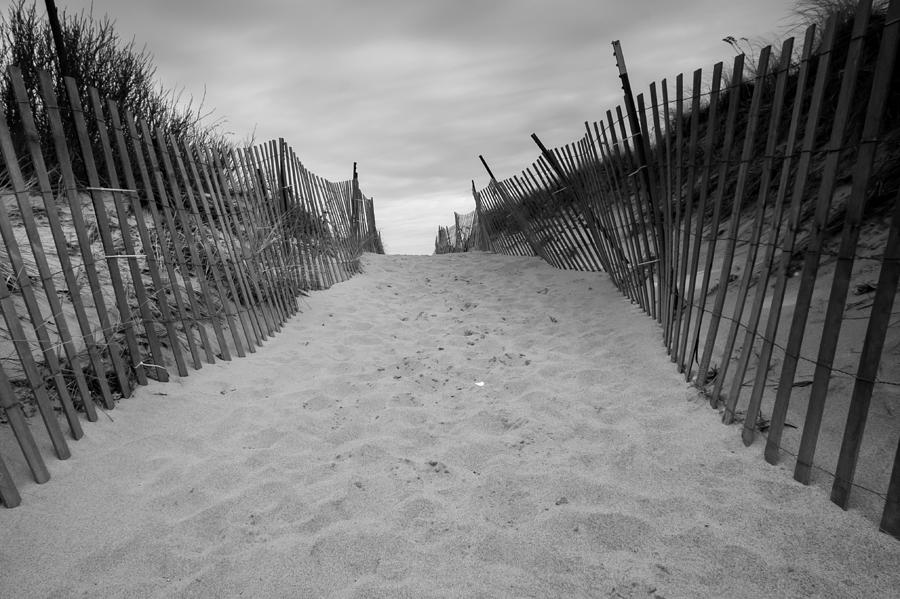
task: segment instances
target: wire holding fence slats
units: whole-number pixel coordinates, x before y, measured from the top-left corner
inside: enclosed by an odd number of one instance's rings
[[[362,194],[355,163],[352,181],[330,182],[308,171],[283,139],[248,148],[196,145],[104,100],[94,88],[82,93],[76,80],[38,72],[39,95],[28,94],[20,68],[10,67],[7,78],[16,106],[16,123],[0,122],[0,168],[8,187],[0,191],[0,257],[5,278],[0,287],[0,436],[10,432],[22,454],[0,454],[0,502],[12,508],[23,500],[15,480],[26,467],[35,482],[44,484],[51,476],[41,452],[45,435],[58,460],[71,456],[66,434],[75,441],[85,434],[80,420],[97,421],[99,407],[110,409],[151,378],[163,382],[213,362],[251,354],[301,308],[297,299],[311,290],[325,289],[359,272],[361,252],[383,252],[372,199]],[[35,118],[45,124],[53,147],[42,147]],[[27,420],[34,411],[41,415],[42,429]]]
[[[520,175],[498,181],[488,167],[489,184],[479,190],[473,181],[476,219],[485,238],[478,248],[500,253],[537,256],[558,268],[603,271],[625,296],[660,324],[663,344],[678,369],[720,411],[725,423],[740,422],[744,443],[766,436],[765,460],[775,464],[787,456],[795,457],[795,479],[808,484],[815,473],[833,477],[832,499],[843,508],[851,507],[851,489],[861,490],[858,501],[883,501],[882,530],[900,538],[900,422],[887,405],[872,420],[873,398],[885,405],[896,387],[898,326],[893,309],[900,276],[897,253],[900,242],[900,177],[896,176],[900,130],[900,76],[896,58],[900,44],[900,0],[879,4],[862,0],[846,19],[831,16],[821,31],[814,25],[807,28],[799,55],[794,55],[794,39],[786,40],[777,53],[767,46],[753,59],[738,55],[730,68],[716,63],[707,89],[699,68],[688,83],[678,74],[673,91],[666,79],[650,86],[649,99],[630,90],[620,47],[614,43],[625,95],[624,106],[605,111],[605,119],[587,125],[584,138],[558,148],[546,148],[534,134],[539,159]],[[868,321],[861,350],[840,339],[841,330],[860,320]],[[877,284],[857,284],[859,294],[876,292],[872,302],[847,302],[855,281],[878,270]],[[441,229],[436,245],[453,247],[453,229]],[[881,245],[863,247],[863,231],[874,231]]]

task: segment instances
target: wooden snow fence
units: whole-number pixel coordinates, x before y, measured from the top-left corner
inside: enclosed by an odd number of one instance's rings
[[[483,233],[483,229],[480,225],[476,211],[464,214],[454,213],[454,225],[450,227],[439,227],[435,242],[435,254],[462,252],[477,250],[489,250],[487,240]]]
[[[620,46],[614,43],[626,104],[606,113],[605,120],[585,125],[584,137],[566,146],[549,150],[533,135],[541,156],[520,175],[498,182],[482,157],[490,184],[474,193],[478,218],[493,252],[538,256],[558,268],[605,271],[622,293],[661,325],[664,345],[680,372],[703,392],[727,423],[739,422],[745,445],[762,436],[769,464],[793,456],[795,479],[807,485],[813,478],[832,486],[831,499],[846,510],[855,499],[883,504],[882,530],[900,539],[900,320],[894,308],[900,265],[900,70],[896,60],[900,35],[900,0],[892,0],[884,10],[873,13],[871,0],[862,0],[851,23],[832,17],[821,32],[811,25],[797,49],[792,37],[776,52],[767,46],[751,59],[737,55],[727,76],[721,62],[708,74],[701,71],[649,86],[649,96],[632,94]],[[856,283],[868,274],[870,283]]]
[[[183,377],[209,363],[251,353],[298,311],[298,296],[311,289],[325,289],[358,273],[360,253],[377,250],[373,202],[360,192],[354,163],[353,179],[335,184],[308,171],[282,139],[247,148],[193,146],[102,99],[93,88],[83,98],[74,80],[54,81],[46,71],[39,74],[40,95],[30,98],[20,69],[11,67],[8,76],[19,118],[13,127],[0,118],[0,148],[5,186],[0,195],[0,233],[2,237],[0,303],[5,327],[0,328],[0,435],[11,433],[20,449],[36,483],[48,481],[50,474],[35,437],[46,434],[58,460],[70,457],[69,440],[83,437],[82,419],[92,421],[150,378],[166,382],[172,373]],[[9,508],[18,505],[21,498],[5,461],[19,456],[0,455],[0,501]],[[39,121],[52,132],[52,148],[40,143]],[[26,419],[33,411],[40,414],[44,430]]]

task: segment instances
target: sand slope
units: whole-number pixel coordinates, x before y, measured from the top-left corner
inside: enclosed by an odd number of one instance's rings
[[[365,274],[312,296],[301,314],[254,356],[214,365],[168,384],[150,384],[88,430],[67,462],[49,460],[53,479],[46,485],[22,483],[23,506],[0,512],[0,597],[818,597],[889,597],[900,588],[900,543],[878,532],[875,521],[831,505],[823,489],[795,484],[788,469],[763,463],[760,444],[745,450],[736,428],[725,426],[682,380],[664,353],[657,325],[626,301],[601,274],[556,271],[539,260],[474,253],[432,257],[366,256]],[[26,481],[23,464],[13,461],[17,481]],[[0,430],[0,442],[10,456],[11,440]]]

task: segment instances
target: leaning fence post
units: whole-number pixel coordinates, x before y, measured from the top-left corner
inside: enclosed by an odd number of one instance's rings
[[[645,148],[645,139],[638,116],[630,83],[625,64],[620,41],[616,40],[612,43],[624,95],[625,106],[633,139],[634,146],[638,161],[638,168],[641,185],[644,189],[647,196],[648,207],[654,217],[654,221],[657,225],[657,235],[661,236],[665,234],[659,223],[660,219],[656,218],[655,209],[656,205],[649,171],[650,166]],[[659,247],[664,248],[664,243],[659,243]]]
[[[8,508],[17,507],[21,501],[20,495],[10,474],[8,469],[0,456],[0,501]]]
[[[281,202],[281,214],[284,215],[288,213],[288,197],[287,192],[286,169],[285,160],[286,162],[286,144],[284,138],[279,138],[278,143],[278,169],[279,195]]]
[[[58,61],[59,74],[62,77],[72,74],[68,70],[70,65],[63,40],[62,31],[55,0],[45,0],[48,20],[50,26]]]
[[[885,506],[880,524],[880,530],[900,539],[900,443],[896,451],[891,477],[885,502]]]
[[[350,201],[351,199],[351,233],[358,244],[359,240],[359,211],[360,193],[358,181],[357,163],[354,161],[353,166],[352,191]]]
[[[51,478],[31,431],[32,427],[28,423],[23,411],[22,406],[18,399],[6,373],[0,362],[0,407],[4,410],[10,427],[13,431],[21,451],[36,483],[41,484],[46,482]]]

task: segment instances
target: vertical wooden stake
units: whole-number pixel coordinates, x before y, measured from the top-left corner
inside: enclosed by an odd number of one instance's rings
[[[18,506],[21,502],[21,498],[13,480],[1,456],[0,457],[0,501],[8,508],[12,508]]]

